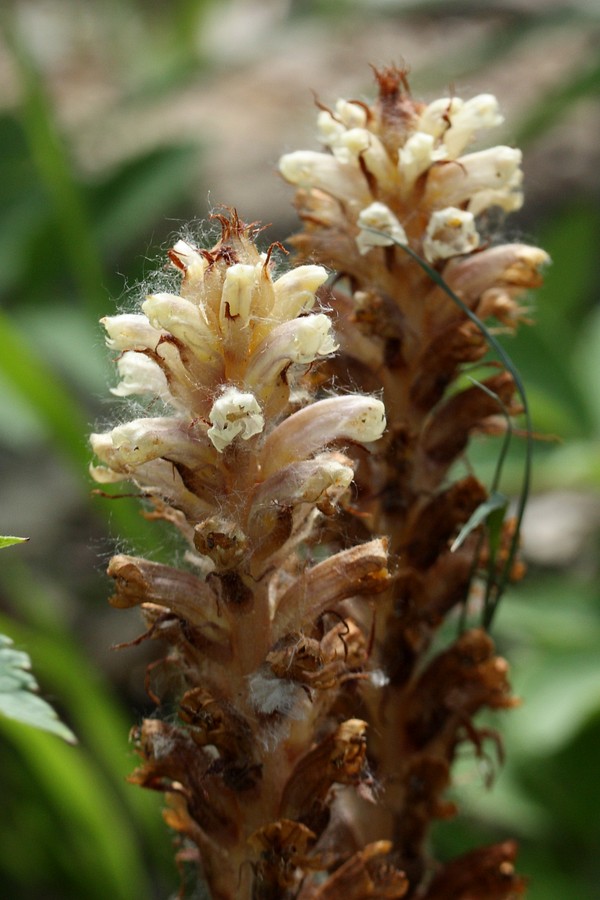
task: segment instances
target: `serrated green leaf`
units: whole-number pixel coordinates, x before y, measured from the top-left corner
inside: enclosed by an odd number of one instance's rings
[[[27,653],[14,649],[12,640],[4,635],[0,635],[0,714],[11,719],[54,734],[71,743],[78,743],[75,735],[58,717],[56,713],[48,703],[35,693],[39,688],[31,670],[31,663]]]
[[[28,538],[12,536],[0,536],[0,549],[16,544],[26,542],[30,539]]]

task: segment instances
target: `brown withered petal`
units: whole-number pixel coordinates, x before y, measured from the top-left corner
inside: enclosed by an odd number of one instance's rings
[[[303,856],[316,841],[316,835],[305,826],[298,822],[287,819],[282,819],[260,828],[248,838],[248,843],[257,854],[273,853],[299,857]]]
[[[106,573],[115,580],[116,593],[110,600],[111,604],[118,608],[127,608],[149,602],[164,606],[197,627],[211,626],[225,635],[227,626],[226,621],[220,617],[215,596],[209,585],[189,572],[140,558],[120,554],[112,558]]]
[[[447,761],[431,756],[421,755],[413,758],[406,770],[403,779],[407,802],[408,818],[420,818],[425,826],[430,818],[448,818],[455,814],[456,810],[455,805],[451,802],[440,799],[450,783],[450,770]]]
[[[408,882],[403,872],[394,866],[390,853],[392,847],[391,842],[382,840],[369,844],[352,856],[331,875],[323,884],[316,888],[309,886],[300,893],[299,900],[357,900],[395,900],[404,896],[408,888]]]
[[[512,377],[509,373],[503,372],[482,381],[483,388],[475,385],[456,394],[437,408],[428,422],[422,437],[423,452],[430,461],[441,467],[448,467],[466,447],[472,430],[481,426],[486,418],[503,413],[503,407],[514,413],[520,410],[511,408],[515,387]],[[488,392],[495,394],[497,399]]]
[[[506,244],[486,249],[476,254],[451,260],[444,268],[444,277],[449,286],[469,305],[486,290],[495,286],[503,287],[515,294],[541,286],[542,281],[540,268],[549,263],[549,257],[544,251],[538,248],[520,244]]]
[[[163,819],[170,828],[191,840],[195,846],[190,846],[188,842],[177,852],[176,862],[181,866],[185,863],[192,863],[202,869],[203,877],[212,885],[216,896],[231,896],[231,886],[236,884],[239,877],[232,862],[227,848],[219,846],[218,842],[206,833],[189,814],[184,796],[177,793],[171,793],[166,796],[167,806],[163,811]]]
[[[209,691],[202,687],[196,687],[187,691],[181,699],[179,706],[179,716],[191,727],[189,732],[194,742],[201,746],[211,745],[217,748],[222,756],[242,760],[249,765],[253,758],[253,735],[249,725],[232,705],[223,699],[216,699]]]
[[[413,755],[402,776],[403,802],[404,814],[396,820],[394,831],[394,842],[397,849],[397,860],[404,870],[412,884],[418,884],[421,880],[425,867],[423,849],[433,820],[453,818],[457,811],[454,803],[443,799],[443,795],[450,783],[450,767],[447,761],[434,756]]]
[[[290,679],[311,688],[326,690],[340,685],[352,668],[362,667],[367,660],[365,639],[359,627],[351,620],[342,620],[334,625],[321,639],[313,638],[298,632],[292,632],[285,636],[267,655],[266,660],[277,677]]]
[[[476,326],[472,322],[454,321],[442,331],[436,332],[433,338],[423,346],[419,358],[414,361],[413,365],[415,373],[410,389],[410,400],[419,410],[428,411],[441,399],[447,387],[456,376],[459,367],[470,362],[476,362],[484,356],[487,350],[486,343]]]
[[[488,900],[513,900],[524,895],[527,883],[525,878],[516,874],[514,864],[517,852],[517,844],[511,840],[503,843],[476,849],[446,864],[438,873],[423,896],[423,900],[473,900],[477,898]]]
[[[142,766],[135,770],[128,780],[147,788],[169,794],[176,793],[185,798],[189,815],[202,830],[219,843],[231,846],[239,840],[240,818],[237,795],[225,786],[221,777],[211,774],[211,757],[203,752],[185,730],[155,719],[151,720],[146,719],[138,731],[137,749],[144,762]]]
[[[451,759],[457,738],[457,732],[482,706],[493,709],[510,708],[519,702],[511,695],[507,676],[508,666],[503,659],[495,655],[493,641],[482,629],[473,629],[465,633],[447,650],[435,657],[413,687],[406,701],[406,732],[414,747],[423,748],[435,741],[444,744]]]
[[[259,829],[248,838],[248,843],[258,858],[256,865],[257,880],[265,896],[276,896],[274,889],[285,890],[297,884],[306,870],[321,868],[319,858],[308,855],[316,840],[316,834],[299,822],[287,819],[282,819]]]
[[[470,548],[464,544],[456,553],[444,552],[430,568],[422,572],[409,567],[400,567],[394,578],[393,595],[395,614],[386,621],[381,650],[385,670],[392,684],[399,686],[408,681],[421,654],[430,644],[434,634],[447,613],[465,598],[472,575],[473,560]]]
[[[367,543],[349,549],[332,556],[303,573],[282,596],[279,601],[274,626],[274,636],[278,639],[288,632],[295,624],[315,620],[328,609],[332,609],[343,600],[351,596],[378,593],[385,589],[389,581],[387,566],[387,540],[376,539]]]
[[[215,566],[217,571],[225,571],[237,567],[248,552],[248,540],[238,523],[221,516],[210,516],[194,527],[194,545],[200,554],[211,559]]]
[[[161,640],[175,648],[187,667],[203,668],[202,662],[208,658],[221,665],[231,662],[232,648],[226,632],[216,631],[214,627],[194,626],[165,607],[149,603],[142,603],[140,609],[148,630],[133,642],[134,645],[146,639]],[[116,645],[116,649],[124,645]],[[174,664],[174,656],[170,659]],[[184,675],[182,670],[181,675],[183,680]]]
[[[486,498],[487,494],[484,487],[472,476],[468,476],[437,495],[422,507],[415,517],[411,530],[411,535],[405,548],[406,558],[412,565],[419,569],[424,569],[433,564],[442,551],[446,549],[450,538],[454,536],[457,528],[466,522],[474,511]]]
[[[333,783],[358,785],[363,777],[366,755],[366,735],[367,723],[356,718],[345,721],[330,735],[312,750],[299,760],[284,790],[280,811],[289,818],[304,818],[316,804],[323,803]]]

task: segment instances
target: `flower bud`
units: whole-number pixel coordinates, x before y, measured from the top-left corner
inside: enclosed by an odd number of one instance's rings
[[[405,195],[413,187],[414,183],[421,174],[431,167],[433,163],[446,158],[448,152],[444,146],[436,147],[434,136],[422,131],[417,131],[409,136],[404,146],[400,148],[398,158],[398,168],[402,178],[402,188]]]
[[[262,270],[262,263],[258,266],[247,264],[235,264],[226,269],[222,291],[219,316],[223,328],[227,319],[239,319],[242,326],[249,321],[254,290],[257,279],[257,269]]]
[[[111,389],[112,394],[119,397],[148,394],[154,395],[166,403],[172,402],[172,398],[168,388],[167,380],[163,372],[155,362],[143,353],[132,351],[125,351],[117,361],[117,367],[121,380],[117,387]]]
[[[457,157],[473,139],[477,132],[483,129],[491,129],[503,123],[503,116],[500,114],[496,97],[490,94],[482,94],[465,101],[455,114],[450,116],[450,126],[443,136],[444,144],[450,157]]]
[[[144,418],[133,420],[116,427],[110,433],[101,435],[92,434],[90,440],[95,453],[102,461],[119,470],[130,467],[134,468],[149,461],[163,457],[195,467],[199,465],[205,460],[208,447],[204,423],[197,423],[194,427],[176,418],[164,417],[162,418]]]
[[[169,333],[191,349],[200,361],[211,361],[216,359],[217,355],[216,337],[211,329],[204,313],[203,308],[179,296],[166,293],[162,293],[149,296],[142,304],[142,309],[153,327]]]
[[[134,350],[155,349],[165,332],[152,326],[145,315],[139,314],[119,314],[121,315],[103,317],[100,321],[107,333],[106,345],[111,349],[118,350]]]
[[[298,151],[282,156],[279,165],[281,173],[287,181],[300,187],[318,188],[347,203],[354,203],[363,206],[367,205],[370,199],[370,194],[365,180],[359,168],[350,164],[343,164],[332,155],[310,151]]]
[[[279,277],[273,284],[275,299],[273,314],[282,322],[296,317],[302,312],[309,310],[315,303],[315,293],[326,280],[328,276],[326,269],[317,265],[304,265],[291,269]]]

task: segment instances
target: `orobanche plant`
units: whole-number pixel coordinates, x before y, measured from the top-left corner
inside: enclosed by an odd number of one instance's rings
[[[506,662],[497,656],[487,630],[506,581],[520,576],[517,548],[518,520],[508,519],[499,481],[512,421],[526,402],[516,375],[489,328],[514,329],[523,315],[518,297],[539,283],[544,251],[498,238],[499,212],[517,209],[522,202],[520,151],[503,146],[466,153],[473,138],[502,122],[495,97],[445,98],[426,104],[413,100],[402,69],[376,71],[379,94],[373,105],[340,99],[332,109],[319,104],[318,129],[324,150],[291,152],[280,160],[281,175],[294,186],[302,230],[292,239],[295,267],[278,243],[259,250],[259,227],[245,224],[232,208],[215,215],[222,234],[213,246],[180,239],[167,254],[173,278],[133,311],[103,319],[121,379],[113,394],[136,398],[135,418],[92,438],[97,482],[134,482],[145,501],[145,518],[166,520],[179,531],[186,549],[174,566],[119,553],[110,562],[115,608],[140,607],[148,638],[166,643],[167,655],[150,666],[146,685],[157,712],[133,730],[140,765],[130,780],[166,794],[165,820],[179,836],[178,857],[214,900],[355,900],[396,897],[507,900],[524,892],[525,883],[512,866],[517,849],[511,840],[442,864],[433,859],[428,844],[432,823],[456,812],[445,796],[459,747],[467,742],[482,756],[500,737],[475,723],[478,711],[513,707]],[[504,435],[494,483],[486,489],[463,462],[472,433]],[[455,623],[444,644],[435,638],[446,619]]]

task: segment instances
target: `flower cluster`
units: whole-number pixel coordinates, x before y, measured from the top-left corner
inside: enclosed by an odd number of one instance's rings
[[[397,103],[398,82],[392,71],[381,76],[382,102],[376,111],[361,103],[338,100],[334,111],[322,109],[318,117],[318,132],[328,152],[297,151],[283,156],[279,165],[284,178],[296,186],[324,193],[319,206],[323,222],[334,222],[336,208],[342,203],[357,227],[356,242],[362,255],[374,247],[409,242],[430,262],[467,253],[479,246],[480,240],[475,218],[493,206],[510,212],[522,204],[521,151],[504,146],[463,154],[475,135],[503,122],[493,95],[479,95],[465,102],[458,98],[439,99],[429,104]]]
[[[144,299],[140,312],[106,318],[107,344],[117,354],[118,396],[147,396],[149,414],[161,405],[165,415],[145,415],[90,438],[99,462],[91,471],[98,482],[132,481],[154,507],[153,515],[175,523],[188,543],[184,569],[122,554],[113,557],[108,569],[115,582],[114,607],[141,607],[149,636],[171,644],[170,656],[154,669],[149,689],[157,703],[176,704],[178,721],[146,720],[136,734],[143,763],[133,780],[168,791],[170,824],[192,840],[214,896],[273,896],[273,891],[300,884],[303,870],[298,860],[268,865],[257,860],[263,893],[252,887],[252,869],[243,865],[275,839],[284,847],[283,833],[302,831],[305,857],[325,827],[333,785],[359,785],[366,780],[364,722],[329,714],[344,681],[361,673],[367,660],[365,629],[339,606],[350,597],[374,596],[388,584],[386,543],[379,538],[311,563],[297,551],[317,541],[319,520],[333,514],[353,479],[353,463],[338,447],[369,444],[381,437],[387,422],[381,400],[360,394],[313,398],[306,372],[336,349],[329,316],[315,308],[315,292],[328,276],[320,265],[304,265],[273,278],[273,247],[260,254],[252,231],[233,214],[221,216],[222,238],[210,251],[179,241],[168,256],[182,277],[178,293],[156,293]],[[338,861],[312,858],[308,868],[325,870]]]
[[[477,865],[496,874],[484,876],[454,862],[449,884],[462,872],[462,893],[443,892],[443,875],[428,892],[424,887],[432,865],[426,853],[430,822],[453,812],[442,796],[451,779],[451,767],[459,745],[468,740],[483,754],[483,735],[472,721],[479,708],[512,706],[505,662],[494,655],[490,639],[480,628],[465,632],[451,647],[431,659],[431,642],[444,619],[477,600],[477,575],[493,555],[499,568],[487,576],[492,587],[501,581],[500,564],[509,565],[506,553],[489,554],[484,521],[453,547],[458,532],[487,501],[488,491],[470,472],[461,478],[459,464],[472,434],[499,434],[507,429],[507,416],[521,412],[513,376],[488,358],[485,319],[512,331],[524,317],[521,295],[541,282],[540,270],[548,256],[535,246],[499,243],[496,232],[499,217],[521,207],[521,152],[505,145],[470,151],[471,142],[502,122],[496,99],[487,93],[465,101],[453,96],[424,104],[412,98],[404,71],[392,67],[375,73],[380,93],[374,104],[340,99],[331,109],[319,103],[317,130],[324,150],[289,152],[280,161],[280,172],[296,189],[295,202],[304,228],[292,238],[299,258],[334,267],[338,276],[331,303],[341,352],[326,365],[337,383],[384,390],[388,427],[377,454],[360,467],[369,491],[369,522],[363,522],[362,535],[387,534],[396,568],[392,585],[378,604],[371,661],[387,676],[383,684],[366,683],[360,688],[370,724],[369,757],[371,769],[384,787],[376,810],[354,809],[360,840],[393,839],[395,857],[420,897],[473,896],[514,897],[524,887],[516,875],[502,880],[500,861],[512,872],[513,845],[480,851]],[[476,384],[460,377],[466,365],[480,364]],[[513,525],[506,521],[503,546],[511,541]]]

